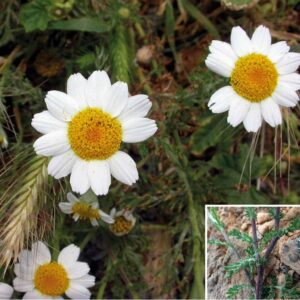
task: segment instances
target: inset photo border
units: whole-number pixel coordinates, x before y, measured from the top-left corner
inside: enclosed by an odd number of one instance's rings
[[[300,299],[300,205],[205,205],[205,281],[206,299]]]

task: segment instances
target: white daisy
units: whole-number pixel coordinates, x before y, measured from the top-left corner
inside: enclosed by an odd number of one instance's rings
[[[112,217],[99,209],[99,203],[96,201],[88,202],[83,199],[79,199],[71,193],[67,193],[67,198],[68,202],[60,202],[59,207],[63,213],[68,214],[72,214],[75,221],[79,219],[85,220],[89,219],[93,226],[98,226],[99,224],[98,222],[100,219],[109,224],[112,224],[114,221]]]
[[[132,213],[132,211],[130,210],[123,209],[119,211],[116,210],[116,208],[113,208],[110,213],[110,216],[114,219],[114,223],[109,226],[110,230],[116,235],[118,236],[122,236],[128,234],[133,228],[135,226],[136,220]]]
[[[16,277],[13,282],[15,291],[24,292],[23,299],[63,299],[63,295],[65,294],[72,299],[90,299],[91,292],[87,289],[95,285],[95,277],[88,274],[90,269],[87,263],[77,261],[80,253],[80,248],[72,244],[64,248],[59,254],[57,262],[51,261],[51,255],[47,246],[43,243],[39,241],[39,242],[32,244],[32,251],[26,250],[21,251],[18,258],[19,263],[16,264],[14,270]]]
[[[207,67],[221,75],[230,78],[230,86],[226,86],[220,89],[213,94],[208,104],[209,108],[215,113],[221,113],[229,110],[227,122],[234,127],[238,125],[242,122],[248,132],[257,132],[261,125],[263,120],[273,127],[282,123],[282,117],[280,107],[294,107],[299,100],[296,90],[300,89],[300,75],[296,73],[298,67],[300,63],[300,53],[289,52],[290,47],[284,42],[278,42],[271,45],[271,37],[269,29],[261,25],[255,31],[251,39],[247,35],[245,31],[239,26],[232,29],[231,36],[231,44],[219,41],[213,41],[209,48],[210,52],[205,62]]]
[[[10,299],[12,295],[14,290],[13,289],[11,286],[5,283],[0,282],[0,299],[6,299],[4,300]]]
[[[128,85],[123,82],[117,82],[112,85],[106,71],[96,71],[86,80],[80,73],[70,76],[67,83],[67,94],[57,91],[50,91],[46,96],[45,102],[48,110],[34,115],[32,126],[45,136],[40,137],[34,144],[34,149],[38,155],[47,156],[53,156],[48,167],[48,173],[57,179],[66,176],[71,173],[70,181],[73,191],[84,194],[90,187],[96,195],[107,195],[111,181],[111,175],[123,183],[130,185],[138,181],[138,172],[134,160],[124,152],[120,151],[121,142],[132,143],[144,141],[155,133],[157,129],[155,121],[145,117],[152,106],[147,95],[128,96]]]

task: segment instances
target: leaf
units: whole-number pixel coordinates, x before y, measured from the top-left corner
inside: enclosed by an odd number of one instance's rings
[[[232,245],[226,242],[223,242],[219,240],[215,239],[210,239],[208,242],[208,244],[212,245],[221,246],[225,246],[229,248],[232,248]]]
[[[46,30],[51,17],[50,10],[52,7],[52,1],[50,0],[35,0],[22,6],[20,12],[19,16],[21,24],[24,26],[26,32],[31,32],[35,30],[39,30],[43,31]]]
[[[84,17],[82,18],[74,19],[51,22],[48,27],[49,29],[60,30],[74,31],[91,32],[99,33],[108,32],[111,28],[111,26],[109,25],[101,19],[99,18],[94,18]]]
[[[232,10],[240,10],[250,8],[252,7],[260,1],[258,0],[221,0],[221,3],[225,5],[228,8]]]
[[[197,155],[201,154],[210,147],[216,146],[223,147],[225,144],[229,146],[232,140],[233,133],[235,129],[232,127],[228,127],[228,126],[224,117],[214,115],[210,113],[203,114],[198,118],[198,122],[201,127],[193,133],[191,137],[190,142],[192,146],[192,152]],[[224,133],[226,129],[226,134]]]
[[[232,277],[232,275],[238,272],[242,269],[248,268],[252,268],[255,264],[256,262],[256,258],[254,257],[248,257],[246,258],[241,260],[237,262],[224,267],[224,269],[229,273],[225,276],[228,278]]]
[[[246,215],[250,221],[251,220],[253,219],[256,220],[256,213],[254,208],[252,207],[246,207],[245,209]]]
[[[228,289],[228,290],[226,294],[226,297],[232,299],[236,297],[238,293],[244,289],[251,289],[252,291],[252,286],[250,285],[235,285]]]
[[[213,207],[209,210],[208,217],[210,220],[215,226],[217,230],[222,232],[224,230],[225,226],[224,224],[219,217],[217,210],[215,207]]]
[[[232,236],[238,239],[248,243],[253,243],[253,239],[248,234],[244,233],[241,232],[236,229],[231,230],[228,234],[230,236]]]

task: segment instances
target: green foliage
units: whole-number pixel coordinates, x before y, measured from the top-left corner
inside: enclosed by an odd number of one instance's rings
[[[208,244],[212,245],[221,246],[227,246],[229,249],[232,245],[231,244],[224,242],[221,241],[216,239],[210,239],[208,242]]]
[[[229,299],[233,299],[237,297],[240,292],[245,289],[252,289],[252,286],[246,285],[235,285],[231,287],[230,287],[226,293],[226,297]],[[250,298],[253,299],[255,298]]]
[[[34,0],[24,5],[23,5],[20,11],[20,16],[19,14],[21,24],[24,26],[26,32],[30,32],[35,30],[39,30],[43,31],[47,29],[48,24],[51,19],[51,12],[50,12],[53,7],[53,0]]]
[[[224,230],[225,226],[225,225],[221,220],[218,214],[217,209],[213,207],[213,208],[210,209],[210,214],[208,216],[209,220],[213,223],[217,230],[221,232]]]
[[[238,262],[230,264],[231,265],[224,266],[225,271],[226,269],[227,275],[226,273],[226,278],[230,278],[231,277],[242,269],[248,269],[252,270],[256,264],[256,260],[255,256],[251,257],[247,257],[238,261]]]
[[[232,230],[228,233],[228,235],[236,238],[245,242],[249,243],[253,243],[253,241],[252,236],[251,238],[248,234],[238,231],[240,230],[234,229]]]
[[[224,5],[229,8],[235,10],[240,10],[245,9],[251,7],[256,4],[259,0],[221,0]]]
[[[83,32],[87,32],[102,33],[107,32],[111,30],[111,26],[100,18],[98,17],[85,17],[83,18],[74,19],[66,20],[56,21],[49,24],[48,29],[59,30]]]
[[[249,220],[254,220],[252,219],[256,220],[256,215],[255,208],[251,207],[247,207],[245,208],[246,216],[247,216]]]

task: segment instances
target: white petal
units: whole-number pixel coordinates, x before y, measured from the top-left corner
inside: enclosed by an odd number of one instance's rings
[[[270,32],[268,28],[262,25],[260,25],[255,31],[252,36],[252,37],[251,41],[253,46],[253,50],[258,53],[260,53],[266,55],[268,54],[270,49],[271,43],[271,36]]]
[[[0,299],[10,299],[13,293],[13,288],[9,285],[5,283],[0,282]]]
[[[105,96],[106,92],[110,89],[111,85],[110,79],[105,71],[95,71],[89,76],[88,81],[86,87],[86,93],[85,91],[87,101],[90,107],[96,107],[103,108],[103,105],[105,100]]]
[[[100,212],[101,220],[109,224],[115,223],[114,222],[114,220],[111,216],[100,210]]]
[[[35,259],[32,254],[31,251],[27,250],[22,250],[19,255],[18,258],[19,261],[22,266],[23,267],[21,268],[31,266],[35,264]]]
[[[90,186],[88,174],[88,162],[78,159],[75,163],[72,170],[70,179],[70,183],[73,191],[78,193],[83,194],[88,190]]]
[[[79,202],[79,200],[73,193],[69,192],[67,195],[67,199],[70,203],[74,204],[73,203]]]
[[[117,211],[115,207],[113,207],[110,212],[110,215],[113,219],[116,215]]]
[[[79,73],[70,76],[67,82],[67,94],[73,98],[77,103],[79,109],[81,109],[87,106],[87,103],[85,94],[87,82],[87,80]]]
[[[245,31],[239,26],[232,28],[231,37],[231,44],[233,49],[237,56],[241,57],[242,56],[249,54],[253,52],[253,48],[252,43]]]
[[[103,109],[114,117],[118,116],[124,109],[127,105],[128,101],[128,87],[126,83],[122,82],[115,82],[107,92],[105,95],[104,104],[104,105]]]
[[[277,63],[285,54],[289,52],[290,48],[287,44],[286,42],[282,41],[280,42],[278,42],[271,45],[270,50],[268,54],[268,57],[272,62]]]
[[[74,245],[75,244],[70,244],[70,245],[61,250],[58,257],[58,263],[62,264],[65,268],[69,268],[70,267],[77,262],[78,259],[80,254],[80,248]]]
[[[285,107],[292,107],[296,106],[297,102],[299,101],[299,97],[298,95],[290,86],[283,83],[279,83],[276,88],[272,95],[272,99],[278,104]]]
[[[36,263],[39,265],[43,264],[48,263],[51,261],[51,254],[48,247],[43,243],[40,240],[32,245],[32,254],[35,259]]]
[[[229,124],[230,124],[234,127],[238,126],[241,122],[243,122],[249,110],[250,106],[251,103],[248,101],[237,95],[235,95],[230,106],[229,112],[227,120]]]
[[[282,123],[282,118],[280,109],[278,105],[270,98],[268,98],[260,103],[262,115],[264,119],[267,123],[273,127],[274,127]]]
[[[33,118],[31,123],[32,127],[36,129],[39,132],[45,134],[49,133],[53,131],[61,130],[66,129],[67,125],[66,123],[59,120],[54,117],[47,111],[43,111],[43,112],[35,114]]]
[[[154,120],[153,120],[146,118],[138,118],[136,119],[131,119],[122,123],[123,134],[122,141],[124,142],[131,143],[140,142],[145,140],[152,136],[157,130],[157,126]]]
[[[88,274],[84,276],[76,279],[73,279],[72,282],[87,288],[93,287],[95,284],[95,277],[91,275]]]
[[[292,73],[288,74],[279,76],[279,84],[281,84],[281,83],[287,86],[289,86],[289,89],[291,89],[294,91],[296,91],[300,89],[300,74],[296,73]]]
[[[136,163],[134,161],[129,155],[124,152],[120,151],[119,151],[109,159],[109,163],[111,171],[112,176],[121,182],[126,184],[131,185],[137,181],[138,179],[138,172],[136,167]]]
[[[243,122],[245,127],[248,132],[257,132],[260,127],[261,127],[262,119],[260,104],[258,103],[251,103],[250,108]]]
[[[92,226],[99,226],[99,224],[97,220],[98,219],[92,218],[90,218],[90,223],[91,221]]]
[[[72,150],[70,150],[64,153],[53,157],[50,161],[48,167],[48,174],[52,175],[55,179],[58,179],[66,176],[70,174],[77,158]]]
[[[72,212],[72,204],[68,202],[60,202],[58,205],[61,211],[66,214],[71,214]]]
[[[75,100],[74,100],[68,95],[62,92],[56,91],[49,91],[46,96],[45,102],[50,113],[56,118],[62,121],[70,121],[74,115],[78,112],[78,106]]]
[[[16,263],[14,267],[14,271],[17,277],[24,280],[29,280],[29,281],[33,279],[34,278],[35,270],[35,266],[31,264],[27,263],[26,264],[22,263]]]
[[[28,300],[33,299],[64,299],[60,297],[54,297],[45,295],[39,292],[39,291],[35,289],[32,291],[30,291],[25,294],[22,299],[30,299]]]
[[[79,278],[86,275],[89,271],[90,269],[87,263],[83,262],[78,262],[78,261],[76,262],[71,264],[70,266],[66,267],[67,275],[68,273],[68,278],[71,279]]]
[[[69,298],[74,299],[90,299],[91,293],[87,288],[73,281],[72,280],[69,288],[66,292],[66,294]]]
[[[292,52],[288,53],[277,63],[277,67],[279,74],[286,74],[296,72],[300,64],[300,53],[297,53]]]
[[[235,94],[231,86],[226,86],[218,90],[212,95],[208,104],[209,109],[214,113],[221,113],[227,111],[229,108],[233,98],[234,98]]]
[[[91,183],[91,188],[96,195],[105,195],[108,193],[111,182],[111,178],[110,169],[108,162],[106,161],[96,160],[98,161],[91,161],[89,164],[89,170],[88,170],[90,185]]]
[[[127,105],[118,117],[118,119],[122,122],[134,118],[145,117],[148,113],[152,105],[151,100],[150,102],[147,95],[144,95],[140,94],[142,95],[137,95],[130,97],[129,97]]]
[[[206,66],[211,70],[220,75],[226,77],[230,77],[233,68],[231,65],[231,61],[226,58],[224,58],[224,56],[216,54],[209,54],[205,61]]]
[[[64,153],[70,149],[70,145],[68,140],[67,133],[65,130],[60,130],[62,131],[57,131],[51,132],[37,139],[33,145],[35,151],[38,155],[47,156],[55,156]]]
[[[19,292],[26,292],[30,291],[34,289],[34,285],[32,280],[24,280],[17,277],[13,280],[13,285],[15,290]]]
[[[237,56],[233,50],[230,44],[225,42],[215,40],[214,39],[209,47],[210,52],[213,54],[222,55],[220,56],[225,56],[227,61],[229,62],[230,60],[230,66],[233,68],[238,57]]]

